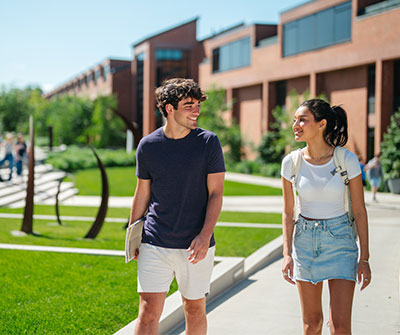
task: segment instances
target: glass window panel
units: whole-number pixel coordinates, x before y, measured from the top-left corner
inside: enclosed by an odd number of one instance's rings
[[[225,45],[220,47],[220,71],[225,71],[229,69],[230,69],[230,49],[229,45]]]
[[[213,53],[212,68],[213,72],[215,72],[219,71],[220,67],[220,48],[215,48],[217,49],[213,49]]]
[[[241,45],[240,41],[236,41],[230,44],[231,67],[232,68],[237,68],[241,66]]]
[[[283,55],[286,56],[294,54],[298,52],[297,43],[297,21],[295,21],[285,24],[284,23],[283,32],[284,35],[283,40]]]
[[[334,24],[334,42],[339,42],[349,40],[351,37],[351,3],[349,2],[335,7]]]
[[[298,21],[298,31],[299,29],[298,38],[299,38],[298,43],[299,48],[298,51],[302,52],[313,49],[315,44],[314,41],[314,36],[315,32],[314,25],[314,15],[313,15],[303,18]]]
[[[333,43],[334,39],[333,32],[333,26],[334,12],[333,8],[331,8],[321,12],[317,14],[316,19],[316,30],[317,36],[316,43],[316,47],[324,47]]]
[[[241,40],[240,46],[241,50],[240,49],[241,55],[241,65],[244,66],[249,66],[250,64],[251,51],[250,46],[250,37],[244,38],[246,39]]]

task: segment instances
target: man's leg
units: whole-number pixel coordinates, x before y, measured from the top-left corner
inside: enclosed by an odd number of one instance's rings
[[[187,299],[182,296],[185,317],[186,325],[186,335],[206,335],[207,331],[206,306],[206,297],[199,299],[195,300],[191,300]]]
[[[163,292],[161,293],[140,293],[139,304],[139,313],[135,329],[135,335],[158,335],[158,325],[162,312],[167,292]]]

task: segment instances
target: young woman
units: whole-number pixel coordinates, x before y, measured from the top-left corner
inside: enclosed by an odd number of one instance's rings
[[[293,218],[295,201],[291,182],[293,175],[291,155],[286,156],[282,163],[282,177],[284,202],[283,223],[283,251],[284,261],[282,269],[284,279],[298,287],[302,311],[304,334],[321,334],[323,323],[321,295],[324,280],[328,280],[330,297],[330,306],[329,325],[331,334],[351,334],[351,316],[353,296],[356,281],[361,282],[361,291],[370,284],[371,274],[369,265],[368,228],[360,166],[357,156],[346,150],[345,163],[349,179],[349,187],[352,203],[353,213],[356,223],[359,237],[360,253],[345,209],[345,186],[338,173],[332,173],[335,168],[333,153],[336,146],[344,146],[348,141],[346,112],[340,106],[331,106],[321,99],[312,99],[302,103],[296,111],[293,128],[296,141],[306,141],[306,147],[301,150],[301,165],[297,176],[296,187],[298,193],[300,214],[295,223]]]

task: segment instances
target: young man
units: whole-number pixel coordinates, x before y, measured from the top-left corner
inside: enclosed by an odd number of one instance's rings
[[[159,321],[169,287],[175,274],[182,297],[186,323],[186,335],[207,334],[207,324],[205,307],[214,260],[215,246],[213,231],[221,211],[225,168],[221,146],[216,134],[196,127],[200,111],[200,103],[207,98],[197,84],[191,79],[174,78],[166,81],[155,91],[158,108],[166,118],[166,124],[141,140],[137,149],[137,187],[134,195],[130,219],[131,223],[143,216],[148,209],[143,231],[142,244],[137,254],[138,268],[139,315],[136,325],[135,334],[157,334]]]

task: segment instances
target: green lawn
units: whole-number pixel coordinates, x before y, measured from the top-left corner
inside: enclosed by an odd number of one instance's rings
[[[244,212],[235,212],[223,211],[220,216],[219,221],[224,222],[236,222],[259,223],[281,223],[281,214],[275,213]],[[99,208],[95,207],[67,206],[60,206],[60,214],[63,216],[82,216],[95,217]],[[108,208],[107,217],[114,218],[129,218],[130,209],[126,208]],[[55,215],[55,206],[43,205],[34,205],[34,214]],[[0,208],[0,213],[23,213],[23,208]],[[3,220],[1,217],[0,222]]]
[[[138,316],[138,295],[136,291],[136,262],[125,264],[123,257],[103,256],[10,250],[0,250],[0,334],[112,334]],[[83,238],[91,226],[92,222],[65,221],[65,225],[59,226],[52,220],[34,220],[34,231],[40,234],[20,237],[13,236],[10,232],[21,228],[21,219],[0,218],[0,243],[40,245],[123,250],[125,233],[123,227],[125,223],[112,223],[106,222],[97,238],[91,241]],[[216,255],[246,257],[282,233],[280,228],[272,229],[224,227],[215,227]],[[220,221],[237,222],[281,223],[281,214],[228,212],[221,212]],[[60,206],[61,214],[67,216],[95,216],[97,207],[80,207]],[[128,218],[129,208],[109,208],[108,217]],[[54,206],[35,205],[35,214],[55,215]],[[0,212],[11,213],[22,213],[23,209],[0,208]],[[171,287],[170,294],[178,290],[175,280]]]
[[[138,306],[138,300],[135,292],[136,284],[136,262],[125,265],[121,258],[112,257],[6,250],[0,250],[0,290],[1,294],[0,305],[0,334],[101,334],[108,335],[115,332],[127,324],[137,316]]]
[[[110,196],[133,196],[136,186],[136,169],[132,167],[110,167],[106,169],[109,182]],[[67,180],[74,180],[76,188],[79,190],[79,195],[101,195],[101,182],[100,171],[97,169],[89,169],[77,172],[72,179]],[[281,189],[264,186],[241,183],[229,181],[226,181],[224,187],[224,196],[231,196],[262,195],[282,195]]]
[[[0,218],[0,243],[37,245],[103,249],[120,250],[124,249],[125,230],[123,229],[124,223],[105,223],[96,239],[85,239],[83,238],[90,228],[92,223],[84,221],[66,221],[63,226],[56,225],[55,220],[34,220],[34,231],[38,235],[30,235],[19,237],[13,236],[10,232],[14,230],[20,230],[21,226],[21,219],[10,219]],[[219,256],[235,256],[246,257],[259,248],[281,234],[281,227],[274,229],[250,228],[226,227],[215,227],[215,236],[217,243],[217,249],[216,254]],[[236,248],[239,244],[241,248]]]
[[[102,334],[107,335],[112,334],[136,318],[138,310],[138,298],[136,292],[136,262],[125,264],[122,257],[112,257],[6,250],[0,250],[0,334],[55,334]],[[171,293],[177,290],[176,282],[172,284]]]

